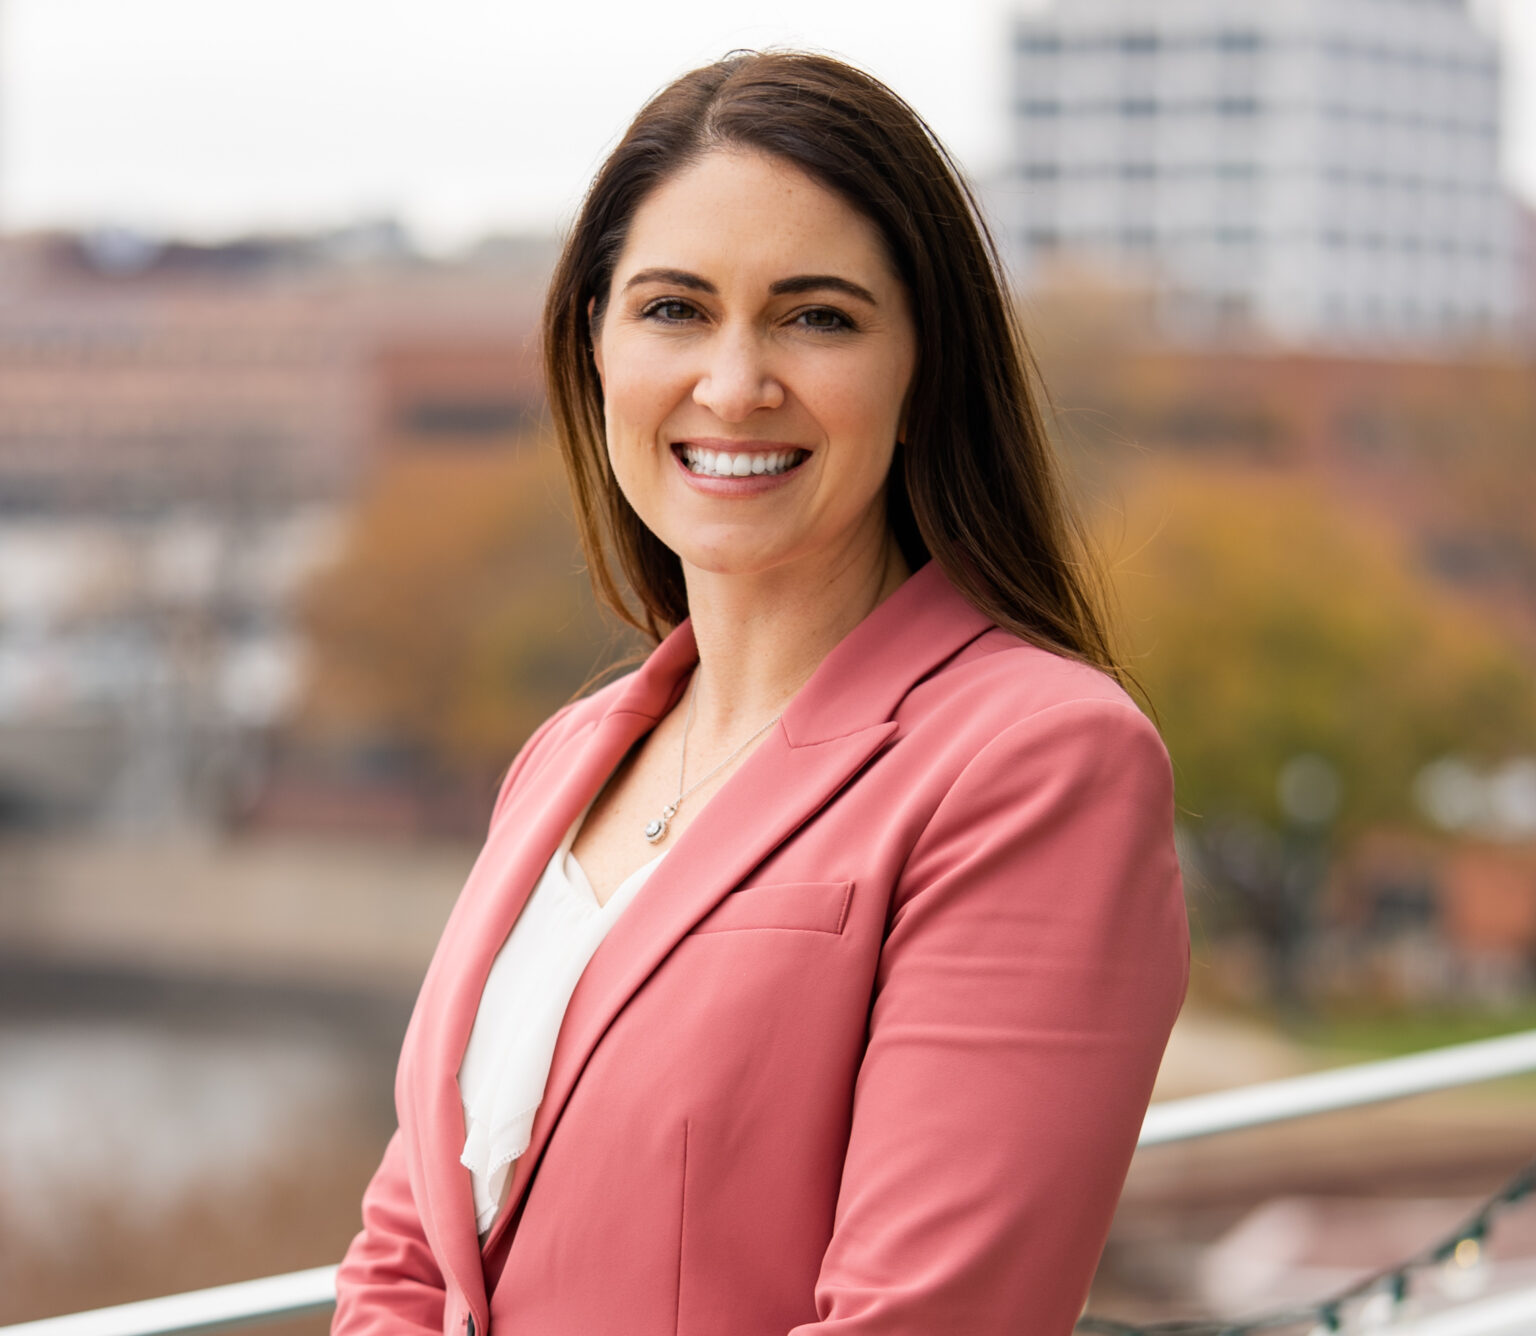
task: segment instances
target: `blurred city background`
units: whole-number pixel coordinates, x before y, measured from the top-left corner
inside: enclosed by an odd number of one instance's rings
[[[1009,266],[1052,403],[1051,426],[1111,566],[1124,648],[1175,759],[1194,950],[1192,993],[1159,1082],[1160,1099],[1536,1026],[1536,4],[1524,0],[1068,0],[1029,4],[784,6],[771,25],[741,6],[673,0],[646,11],[444,3],[199,5],[193,0],[6,0],[0,11],[0,1323],[336,1261],[357,1226],[358,1197],[392,1127],[391,1067],[416,985],[483,831],[499,774],[533,726],[633,644],[594,607],[582,573],[543,398],[535,330],[544,280],[585,178],[645,95],[670,76],[736,46],[782,43],[832,49],[880,73],[925,112],[971,170]],[[1423,1246],[1536,1151],[1536,1079],[1146,1152],[1138,1157],[1093,1297],[1095,1311],[1167,1316],[1239,1311],[1317,1293]],[[1512,1218],[1499,1246],[1505,1275],[1536,1276],[1536,1221]]]

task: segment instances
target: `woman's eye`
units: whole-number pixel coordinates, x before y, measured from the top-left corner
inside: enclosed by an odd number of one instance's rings
[[[830,308],[815,307],[799,312],[798,319],[805,327],[820,331],[830,331],[854,328],[851,321],[840,312]]]
[[[645,317],[659,320],[665,323],[681,323],[690,320],[694,313],[693,308],[686,302],[675,299],[663,299],[652,303],[644,308],[642,313]]]

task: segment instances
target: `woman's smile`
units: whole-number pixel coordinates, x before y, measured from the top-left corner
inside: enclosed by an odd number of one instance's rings
[[[698,438],[672,444],[672,453],[687,484],[701,496],[744,499],[761,496],[791,484],[805,475],[804,467],[812,451],[782,442],[745,442],[714,438]]]
[[[736,444],[725,442],[684,442],[672,447],[691,475],[721,479],[729,478],[744,479],[754,476],[782,476],[796,468],[810,456],[808,451],[795,447]]]

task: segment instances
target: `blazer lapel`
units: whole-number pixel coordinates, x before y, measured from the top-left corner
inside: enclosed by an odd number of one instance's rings
[[[494,1247],[526,1191],[544,1149],[592,1051],[621,1009],[683,936],[866,763],[897,727],[884,722],[816,747],[793,748],[778,727],[709,803],[721,825],[693,823],[649,880],[636,904],[620,916],[581,976],[562,1021],[545,1092],[534,1121],[529,1146],[517,1164],[502,1215],[487,1240],[487,1249]],[[732,830],[731,840],[714,839],[710,828]],[[752,813],[749,825],[735,819],[735,813]]]
[[[912,684],[991,626],[984,616],[964,602],[930,561],[836,646],[786,711],[779,724],[710,801],[711,819],[690,824],[630,909],[618,919],[581,976],[562,1021],[544,1096],[534,1120],[529,1146],[516,1165],[503,1209],[485,1244],[492,1250],[518,1211],[545,1148],[594,1048],[622,1008],[684,935],[757,866],[829,801],[899,729],[891,717]],[[646,728],[677,698],[682,672],[691,665],[673,647],[676,633],[652,656],[674,649],[661,666],[663,679],[635,695],[656,709]],[[545,861],[580,809],[577,804],[542,855]]]
[[[643,668],[623,684],[607,712],[562,742],[544,768],[514,785],[460,896],[463,911],[452,916],[422,986],[402,1053],[397,1082],[397,1103],[411,1109],[422,1159],[413,1172],[413,1189],[421,1198],[421,1213],[434,1235],[435,1252],[472,1307],[484,1308],[484,1279],[469,1174],[459,1161],[466,1130],[457,1077],[489,971],[509,931],[562,838],[634,744],[673,703],[687,669],[697,660],[690,629],[684,624],[654,651]]]

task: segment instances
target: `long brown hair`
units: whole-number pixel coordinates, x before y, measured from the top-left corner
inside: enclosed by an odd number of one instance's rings
[[[644,105],[591,184],[551,280],[544,315],[544,352],[552,412],[571,482],[588,566],[599,596],[629,623],[656,639],[688,615],[681,563],[643,524],[615,484],[605,446],[602,392],[591,348],[591,331],[602,319],[615,266],[637,207],[663,182],[714,148],[749,148],[791,163],[839,194],[878,228],[909,294],[919,341],[906,423],[886,491],[892,533],[913,569],[931,556],[966,598],[995,623],[1037,645],[1099,666],[1119,677],[1100,608],[1102,582],[1062,483],[1036,400],[1037,374],[1004,291],[997,251],[962,175],[936,136],[911,107],[877,79],[827,56],[793,52],[736,53],[679,77]],[[640,605],[632,608],[614,573],[615,564]]]

